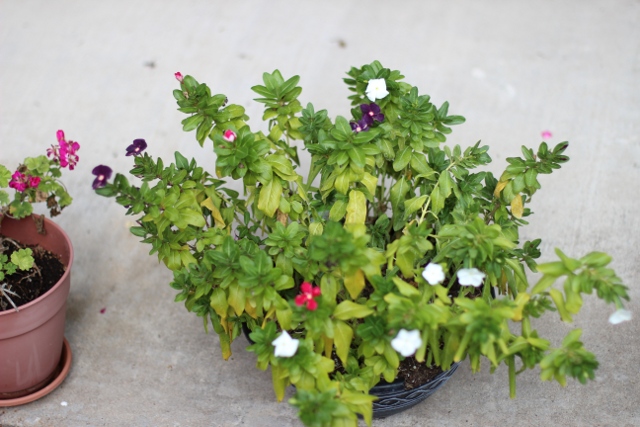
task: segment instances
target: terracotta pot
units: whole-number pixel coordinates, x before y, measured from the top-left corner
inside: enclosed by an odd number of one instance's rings
[[[33,220],[30,216],[19,221],[5,217],[0,224],[0,233],[8,237],[18,240],[24,244],[38,244],[60,257],[65,269],[64,275],[49,291],[35,300],[19,307],[17,312],[12,309],[0,312],[0,404],[4,401],[14,401],[23,396],[36,395],[38,391],[50,384],[60,373],[59,366],[63,349],[66,307],[66,302],[70,287],[70,276],[73,259],[73,248],[67,235],[59,226],[45,218],[46,235],[38,234]]]

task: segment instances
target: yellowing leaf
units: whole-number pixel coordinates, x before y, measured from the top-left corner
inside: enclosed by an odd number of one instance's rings
[[[236,315],[240,316],[243,312],[245,307],[245,290],[240,286],[236,283],[229,285],[229,294],[228,301],[235,311]]]
[[[522,218],[523,212],[524,212],[523,203],[522,199],[521,194],[517,194],[511,202],[511,213],[517,218]]]
[[[210,305],[221,318],[226,318],[227,314],[228,304],[226,294],[224,290],[220,288],[216,288],[213,292],[210,298]]]
[[[224,221],[218,208],[215,206],[211,197],[207,197],[200,205],[210,210],[215,223],[215,226],[219,228],[224,228],[226,225]]]
[[[377,177],[376,177],[372,175],[367,172],[365,172],[361,182],[367,189],[372,195],[376,193],[375,192],[378,181]]]
[[[288,384],[287,376],[285,374],[285,368],[275,365],[271,365],[272,377],[272,381],[277,400],[280,402],[284,399],[285,395],[285,391]]]
[[[364,224],[366,219],[367,212],[366,199],[363,193],[356,190],[352,190],[349,194],[349,201],[347,205],[346,212],[346,224]]]
[[[364,275],[362,270],[358,269],[356,272],[344,278],[344,283],[345,287],[348,291],[352,299],[356,299],[364,287],[365,285],[365,280]]]
[[[323,335],[324,346],[324,351],[325,357],[326,357],[330,358],[333,350],[333,345],[334,341],[333,339]]]
[[[498,198],[503,189],[505,188],[509,181],[499,181],[496,186],[495,190],[494,191],[494,197]]]
[[[334,320],[334,342],[336,349],[336,353],[339,358],[342,362],[345,367],[347,364],[347,360],[351,343],[353,338],[353,329],[348,325],[344,322],[339,320]]]

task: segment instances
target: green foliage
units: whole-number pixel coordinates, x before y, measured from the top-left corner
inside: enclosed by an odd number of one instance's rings
[[[523,158],[511,157],[500,178],[476,169],[490,163],[489,148],[479,142],[466,148],[444,144],[453,127],[464,122],[464,117],[449,114],[449,103],[433,104],[430,97],[403,81],[404,76],[375,62],[347,72],[352,107],[351,117],[332,117],[308,103],[303,109],[299,76],[284,78],[279,70],[263,74],[263,83],[252,87],[264,109],[267,132],[251,130],[243,107],[228,103],[225,94],[212,94],[208,86],[187,75],[173,93],[180,111],[188,115],[182,122],[184,131],[195,131],[200,146],[210,139],[216,158],[215,170],[207,171],[177,152],[171,165],[146,153],[136,156],[130,173],[142,183],[134,186],[120,173],[97,193],[113,198],[138,220],[131,230],[175,274],[171,285],[177,292],[176,301],[181,301],[219,335],[223,358],[231,356],[231,342],[248,326],[259,369],[271,369],[276,398],[283,400],[286,387],[293,384],[298,390],[290,402],[299,409],[302,422],[309,426],[356,426],[358,413],[371,424],[371,387],[383,379],[392,382],[404,357],[397,339],[401,330],[417,331],[420,341],[412,351],[418,361],[445,369],[467,357],[476,372],[485,358],[493,369],[503,362],[509,367],[511,396],[515,396],[515,375],[540,365],[543,379],[555,379],[564,385],[567,374],[583,382],[592,377],[597,364],[572,331],[559,349],[531,329],[531,319],[555,311],[567,322],[582,308],[582,295],[594,293],[601,299],[620,308],[628,296],[626,287],[609,267],[610,257],[597,251],[575,260],[557,251],[560,261],[538,265],[540,238],[520,243],[519,230],[531,212],[527,205],[540,186],[536,176],[552,172],[568,160],[565,142],[551,149],[543,142],[535,152],[523,146]],[[372,102],[366,89],[372,79],[383,79],[388,93]],[[298,174],[298,146],[312,156],[307,178]],[[543,275],[532,288],[524,266]],[[281,337],[290,337],[286,351],[274,353]],[[445,278],[433,278],[424,268],[431,263]],[[461,273],[473,274],[478,283],[463,283]],[[227,180],[237,180],[242,193],[229,188]],[[561,290],[552,286],[559,279],[565,279]],[[0,168],[0,184],[9,178]]]

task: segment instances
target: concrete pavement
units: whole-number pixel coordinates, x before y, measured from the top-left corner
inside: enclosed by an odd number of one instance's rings
[[[401,70],[408,81],[439,103],[448,99],[451,113],[464,115],[468,121],[455,129],[449,141],[467,146],[480,139],[491,146],[494,172],[503,170],[506,157],[520,155],[520,145],[537,146],[544,130],[552,131],[551,144],[569,139],[571,161],[552,176],[541,178],[543,189],[534,197],[532,221],[523,238],[542,237],[544,260],[552,259],[554,246],[577,258],[594,249],[612,254],[616,271],[631,288],[631,311],[640,315],[640,222],[638,218],[640,168],[640,3],[634,0],[608,1],[384,1],[258,2],[116,0],[107,2],[83,1],[6,0],[0,3],[0,162],[12,168],[24,157],[45,153],[59,128],[81,145],[79,166],[64,179],[76,202],[56,220],[68,231],[76,250],[66,328],[74,359],[70,374],[59,388],[39,401],[20,407],[0,409],[1,426],[233,426],[266,427],[301,426],[292,407],[275,401],[269,372],[258,371],[243,339],[234,342],[232,360],[222,361],[216,335],[204,333],[201,320],[174,302],[169,274],[127,230],[132,222],[113,201],[96,196],[91,189],[91,169],[102,162],[123,173],[131,167],[123,149],[135,138],[146,138],[150,152],[169,160],[177,149],[210,168],[215,160],[209,145],[200,149],[192,134],[183,134],[171,91],[177,86],[172,73],[191,74],[245,107],[253,120],[262,116],[250,87],[261,82],[261,73],[279,68],[284,76],[301,75],[302,102],[328,109],[331,116],[349,114],[348,93],[342,79],[348,69],[378,59],[387,67]],[[374,426],[640,426],[640,337],[637,319],[613,327],[606,320],[614,309],[594,300],[588,301],[574,325],[584,329],[583,342],[601,361],[596,380],[584,386],[572,380],[564,390],[555,383],[542,383],[536,370],[518,376],[518,398],[509,400],[507,369],[473,375],[465,362],[451,380],[427,401],[395,417],[374,421]],[[572,327],[550,318],[534,326],[557,343]]]

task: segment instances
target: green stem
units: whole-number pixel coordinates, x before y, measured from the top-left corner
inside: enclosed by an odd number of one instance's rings
[[[513,354],[512,356],[507,357],[507,362],[509,369],[509,380],[510,398],[513,398],[512,399],[516,397],[516,383],[515,360]]]

